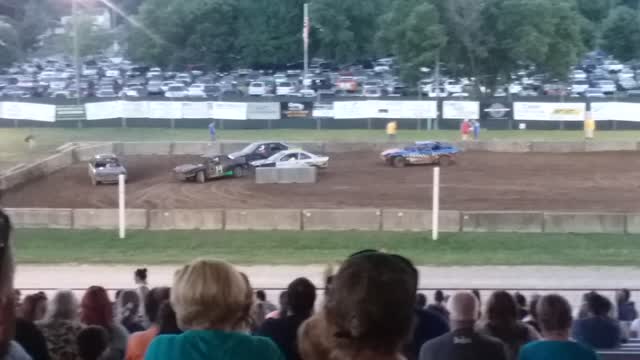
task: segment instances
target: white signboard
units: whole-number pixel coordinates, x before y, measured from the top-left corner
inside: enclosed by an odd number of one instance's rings
[[[209,102],[182,102],[182,118],[187,119],[204,119],[209,118]]]
[[[48,122],[54,122],[56,118],[56,106],[54,105],[29,103],[13,102],[4,102],[2,105],[2,118],[7,119],[28,120]]]
[[[215,119],[242,120],[247,120],[247,103],[233,102],[214,102],[211,111],[212,112],[211,117]]]
[[[363,101],[338,101],[334,103],[334,115],[336,119],[360,119],[373,117],[377,108],[373,102]]]
[[[182,119],[182,102],[152,101],[148,101],[148,114],[149,118],[156,119]]]
[[[334,111],[333,104],[316,104],[313,109],[312,116],[315,118],[333,118],[334,116]]]
[[[443,118],[448,119],[479,119],[480,115],[480,106],[479,102],[475,101],[443,101]]]
[[[122,111],[121,101],[110,101],[106,102],[89,103],[85,104],[86,120],[95,120],[110,119],[121,118],[123,114]]]
[[[254,102],[247,104],[247,119],[264,120],[277,120],[281,118],[280,103]]]
[[[120,104],[122,104],[122,109],[123,117],[128,118],[148,118],[149,116],[148,106],[148,102],[144,101],[124,101]]]
[[[437,109],[437,101],[382,101],[371,101],[372,105],[375,104],[376,113],[376,117],[381,118],[404,119],[417,119],[436,118],[438,114]]]
[[[627,121],[640,122],[640,103],[609,102],[591,103],[591,110],[594,120],[608,120]]]
[[[557,121],[584,121],[586,110],[586,103],[544,103],[522,102],[516,102],[514,105],[514,120]]]

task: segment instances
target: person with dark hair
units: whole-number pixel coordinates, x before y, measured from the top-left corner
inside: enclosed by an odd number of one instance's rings
[[[109,336],[109,344],[107,352],[101,358],[101,360],[119,360],[124,359],[128,334],[126,329],[118,323],[114,321],[113,310],[105,289],[99,286],[90,286],[84,295],[81,302],[81,319],[82,323],[88,326],[94,325],[103,327],[107,332]]]
[[[343,263],[333,280],[332,289],[327,295],[323,309],[302,325],[299,336],[299,348],[301,357],[306,360],[324,359],[345,360],[395,360],[403,357],[403,345],[410,340],[413,325],[418,278],[417,272],[409,260],[396,255],[373,252],[368,252],[352,256]]]
[[[587,317],[576,320],[573,324],[572,333],[572,337],[576,340],[581,343],[597,349],[610,349],[618,347],[622,340],[621,328],[617,320],[613,319],[609,315],[612,309],[612,303],[605,297],[595,292],[586,297],[586,305]]]
[[[79,304],[77,299],[71,291],[63,290],[56,293],[51,301],[51,305],[47,314],[44,320],[37,323],[38,326],[42,331],[46,340],[47,346],[52,360],[59,360],[76,359],[78,356],[78,350],[76,344],[76,339],[83,327],[78,318],[79,312]]]
[[[164,301],[161,305],[158,312],[158,335],[166,334],[169,335],[177,335],[182,333],[182,330],[178,326],[175,312],[170,302],[171,301]]]
[[[631,292],[627,289],[622,289],[616,293],[616,297],[618,316],[618,321],[631,322],[638,318],[638,313],[635,307],[635,303],[631,299]]]
[[[102,326],[93,325],[85,328],[78,334],[76,342],[79,355],[81,360],[101,360],[109,345],[109,334]]]
[[[512,295],[505,291],[496,291],[490,297],[487,302],[483,321],[479,329],[480,333],[500,339],[508,347],[508,359],[516,359],[522,346],[532,341],[538,340],[540,336],[534,329],[518,320],[518,307]]]
[[[539,326],[538,322],[537,307],[540,297],[539,295],[533,295],[530,300],[529,303],[528,318],[523,322],[526,324],[532,327],[539,333],[541,332],[541,328]]]
[[[452,331],[444,335],[428,341],[422,346],[419,357],[420,360],[439,360],[443,359],[450,360],[507,360],[507,351],[504,345],[500,340],[478,333],[475,329],[475,324],[479,317],[479,303],[476,297],[472,293],[462,292],[454,295],[449,303]]]
[[[267,314],[266,313],[265,319],[286,317],[288,312],[288,297],[287,290],[285,290],[280,293],[279,298],[279,304],[280,308]]]
[[[46,295],[42,292],[37,293],[26,296],[22,304],[21,311],[22,309],[21,318],[30,322],[34,322],[39,321],[43,319],[47,311],[47,299]]]
[[[35,322],[41,320],[45,315],[47,307],[47,297],[42,291],[25,297],[21,310],[21,316],[17,317],[15,321],[15,339],[34,360],[38,360],[42,359],[46,360],[50,358],[46,340],[41,330],[36,326]]]
[[[571,341],[569,335],[572,321],[571,308],[567,300],[559,295],[553,294],[544,296],[537,301],[537,306],[536,311],[542,331],[543,340],[530,343],[526,345],[522,348],[519,356],[519,360],[548,360],[552,359],[573,360],[597,360],[598,358],[595,352],[587,347],[578,343]]]
[[[297,349],[297,333],[300,325],[312,315],[316,297],[316,288],[312,282],[305,278],[298,278],[291,282],[288,287],[286,292],[287,300],[287,310],[281,310],[279,318],[271,318],[266,320],[256,332],[256,335],[264,336],[272,339],[279,347],[287,360],[299,360],[300,356]]]
[[[120,324],[130,333],[140,332],[145,330],[145,328],[139,320],[138,314],[140,313],[140,299],[137,292],[133,290],[125,290],[118,299],[116,304],[117,318]]]
[[[150,290],[144,302],[145,311],[151,324],[149,329],[134,333],[129,337],[126,354],[126,360],[143,360],[147,349],[152,340],[159,333],[158,318],[160,305],[169,299],[170,293],[170,289],[167,287],[158,287]]]
[[[277,346],[269,339],[261,337],[251,336],[246,333],[250,322],[253,302],[253,291],[247,279],[231,265],[223,261],[198,259],[176,271],[174,278],[170,299],[175,311],[178,326],[186,332],[178,335],[159,335],[151,343],[145,356],[145,360],[194,360],[217,359],[252,360],[259,358],[263,360],[282,360],[283,356]]]
[[[10,237],[12,229],[10,218],[0,209],[0,359],[21,360],[31,360],[31,358],[25,351],[20,344],[13,340],[16,328],[15,327],[16,306],[15,302],[13,285],[15,268],[12,245]]]
[[[267,317],[267,315],[273,312],[279,310],[274,304],[267,300],[266,294],[264,290],[257,290],[255,293],[256,298],[255,309],[254,311],[255,317],[254,321],[256,326],[260,326],[264,321]],[[283,293],[280,297],[282,298]]]
[[[436,290],[434,294],[434,304],[428,305],[426,309],[441,315],[446,319],[450,318],[449,317],[449,313],[446,307],[446,298],[442,290]]]
[[[518,307],[518,320],[524,320],[529,314],[529,312],[527,308],[527,301],[526,297],[522,294],[518,292],[514,293],[514,298]]]
[[[138,298],[142,301],[145,299],[149,291],[148,283],[147,278],[148,280],[148,270],[145,268],[140,268],[135,270],[134,275],[134,281],[136,285],[136,290],[138,294]],[[138,314],[141,318],[145,318],[148,314],[144,314],[144,310],[141,306]],[[116,296],[116,300],[120,297]]]
[[[416,308],[419,309],[423,309],[426,307],[427,303],[427,296],[422,293],[418,293],[416,296]]]

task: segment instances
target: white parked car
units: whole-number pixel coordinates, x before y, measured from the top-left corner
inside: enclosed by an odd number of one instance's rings
[[[279,167],[302,166],[311,166],[319,168],[326,168],[328,165],[329,157],[316,155],[302,150],[291,149],[289,150],[282,151],[266,159],[251,162],[251,165],[255,167]]]
[[[369,87],[363,89],[363,96],[366,97],[381,97],[384,95],[383,94],[381,89],[377,87]]]
[[[587,80],[587,75],[584,71],[580,70],[576,70],[572,72],[571,76],[572,80],[577,81]]]
[[[187,96],[190,97],[201,98],[205,98],[207,97],[205,91],[205,85],[203,84],[193,84],[188,88],[187,92]]]
[[[167,92],[169,88],[170,87],[174,85],[180,85],[178,84],[177,84],[173,81],[166,81],[161,83],[163,84],[159,87],[161,88],[163,92]]]
[[[298,94],[302,97],[308,97],[308,98],[317,96],[316,95],[316,93],[314,90],[310,89],[302,89],[304,90],[300,90]]]
[[[192,80],[190,74],[186,74],[182,73],[184,74],[178,74],[175,79],[176,82],[180,82],[186,85],[190,84]]]
[[[513,95],[520,93],[523,89],[522,85],[521,85],[517,83],[511,83],[508,88],[509,93]]]
[[[248,94],[251,96],[264,96],[267,92],[267,85],[263,82],[251,82],[248,89]]]
[[[450,95],[450,97],[463,98],[471,96],[468,93],[464,92],[457,92],[459,93],[454,93]]]
[[[289,95],[295,92],[297,90],[296,89],[293,83],[288,81],[285,81],[277,83],[276,88],[276,95]]]
[[[112,69],[105,71],[105,77],[112,77],[117,78],[121,76],[121,74],[119,70]]]
[[[574,81],[571,85],[571,93],[574,94],[581,94],[585,92],[589,87],[589,85],[588,81],[584,80],[577,80],[579,81]]]
[[[599,88],[588,88],[584,93],[585,97],[596,98],[602,98],[606,97],[602,90]]]
[[[154,67],[155,68],[151,68],[147,73],[147,78],[162,76],[162,71],[160,68]]]
[[[284,74],[280,73],[273,75],[273,79],[276,84],[279,84],[277,83],[288,81],[287,76]]]
[[[103,98],[114,98],[118,96],[113,90],[114,89],[101,89],[96,92],[96,97]]]
[[[164,96],[168,98],[183,98],[187,96],[187,92],[186,88],[182,85],[176,84],[172,85],[171,85],[165,93]]]
[[[445,89],[446,89],[448,93],[459,93],[463,92],[463,86],[462,82],[453,80],[448,80],[444,82]]]
[[[615,82],[614,82],[610,80],[601,80],[597,82],[597,88],[598,88],[605,94],[614,94],[617,90]]]
[[[632,70],[628,68],[626,68],[621,71],[621,72],[617,74],[617,78],[620,82],[621,81],[624,79],[634,79],[635,77],[635,72]]]
[[[432,98],[441,97],[447,97],[449,94],[445,87],[441,86],[436,89],[434,86],[430,85],[428,88],[428,96]]]
[[[618,61],[614,60],[607,60],[605,61],[604,62],[603,67],[606,71],[613,72],[619,72],[623,70],[625,66]]]

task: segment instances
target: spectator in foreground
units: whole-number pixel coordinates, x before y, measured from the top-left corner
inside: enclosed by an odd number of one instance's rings
[[[143,360],[147,349],[152,340],[159,333],[158,318],[160,305],[169,299],[170,289],[167,287],[158,287],[150,290],[145,300],[145,311],[151,323],[149,329],[132,334],[129,338],[127,346],[126,356],[126,360]]]
[[[163,302],[160,306],[158,313],[158,335],[166,334],[169,335],[177,335],[182,333],[182,330],[178,326],[175,312],[169,300]]]
[[[37,293],[26,296],[21,307],[22,313],[21,318],[27,321],[34,323],[43,319],[47,311],[47,299],[46,295],[42,291]]]
[[[518,292],[514,293],[514,298],[518,307],[518,320],[523,321],[529,314],[529,312],[527,308],[527,301],[526,297],[522,294]]]
[[[420,360],[439,360],[443,359],[450,360],[507,360],[507,350],[502,342],[495,338],[480,334],[475,329],[475,324],[479,317],[479,304],[477,298],[471,293],[456,293],[449,303],[450,316],[452,331],[446,334],[427,342],[422,346],[419,357]]]
[[[419,309],[423,309],[426,307],[427,303],[427,296],[422,293],[418,293],[416,296],[416,308]]]
[[[257,300],[255,304],[255,325],[259,326],[263,323],[266,318],[268,314],[278,310],[278,309],[274,304],[267,300],[266,293],[262,290],[257,290],[255,294]]]
[[[612,304],[607,298],[597,293],[592,293],[586,299],[586,308],[587,314],[585,318],[576,320],[573,324],[572,333],[572,337],[577,341],[585,345],[598,349],[611,349],[619,346],[622,340],[621,329],[618,321],[610,317],[609,314],[612,309]]]
[[[538,301],[537,310],[539,322],[542,330],[543,340],[530,343],[524,346],[520,353],[519,360],[541,360],[554,359],[577,360],[597,360],[598,358],[594,351],[578,343],[569,340],[569,336],[572,322],[571,308],[566,299],[559,295],[545,295]]]
[[[140,299],[137,292],[133,290],[124,290],[121,294],[117,301],[117,315],[119,322],[129,333],[133,333],[146,330],[145,328],[139,320],[140,306]]]
[[[76,340],[83,327],[78,318],[79,312],[79,306],[78,301],[73,293],[67,290],[63,290],[56,293],[51,301],[51,305],[48,313],[44,320],[36,323],[44,335],[51,360],[59,360],[76,359],[78,355]]]
[[[490,297],[487,302],[486,310],[484,314],[485,319],[479,329],[480,333],[500,339],[508,347],[508,355],[507,359],[517,359],[520,348],[524,345],[540,338],[539,334],[532,328],[518,320],[518,310],[517,305],[513,297],[507,291],[496,291]]]
[[[135,270],[134,275],[134,281],[136,285],[139,299],[145,299],[148,292],[149,292],[148,281],[147,282],[148,276],[148,270],[145,268],[140,268]],[[116,296],[117,300],[120,296]],[[142,316],[146,314],[140,314]]]
[[[418,275],[413,266],[408,260],[399,256],[373,252],[368,252],[355,255],[346,260],[333,279],[331,291],[327,295],[323,310],[304,323],[299,335],[300,353],[304,360],[328,359],[369,360],[395,360],[403,358],[402,349],[410,337],[414,315]]]
[[[413,336],[411,341],[405,348],[405,352],[409,360],[416,359],[418,356],[421,346],[426,342],[449,332],[450,328],[447,320],[440,314],[424,308],[424,309],[415,309],[414,327]]]
[[[277,318],[286,317],[289,311],[287,290],[280,292],[279,298],[279,302],[280,308],[267,314],[266,313],[265,319]]]
[[[185,332],[179,335],[160,335],[153,340],[145,356],[147,360],[179,359],[184,360],[216,359],[253,360],[257,357],[264,360],[279,360],[284,358],[276,346],[270,339],[250,336],[245,333],[249,326],[253,295],[250,285],[236,269],[226,262],[214,260],[197,260],[175,272],[171,295],[171,302],[175,309],[178,324]]]
[[[448,320],[449,316],[449,313],[446,307],[446,298],[442,290],[436,290],[434,294],[434,304],[427,305],[427,310],[429,310],[438,314],[439,314]]]
[[[289,284],[286,292],[287,296],[288,315],[284,313],[280,314],[279,318],[270,318],[265,321],[256,333],[258,335],[267,337],[273,340],[288,360],[299,360],[300,356],[297,349],[297,333],[300,325],[312,315],[316,297],[316,287],[307,278],[298,278]]]
[[[631,296],[629,289],[623,289],[618,291],[616,295],[618,315],[618,320],[625,322],[631,322],[638,318],[638,314],[634,302],[630,300]]]
[[[128,334],[126,329],[114,321],[112,307],[105,289],[98,286],[90,286],[86,292],[81,302],[81,319],[82,323],[88,326],[101,326],[108,333],[108,347],[106,352],[102,355],[101,360],[119,360],[124,359]]]
[[[539,334],[541,331],[541,329],[539,325],[538,318],[537,309],[537,305],[540,299],[540,295],[533,295],[529,303],[529,313],[528,318],[523,322],[526,324],[530,326],[536,330]]]
[[[77,337],[76,342],[78,349],[80,360],[101,360],[109,345],[109,334],[103,327],[94,325],[87,327],[80,332]]]
[[[23,360],[31,360],[31,358],[19,344],[13,340],[15,329],[15,323],[16,309],[13,285],[15,267],[14,263],[12,245],[10,239],[11,230],[12,230],[10,218],[0,209],[0,359]]]

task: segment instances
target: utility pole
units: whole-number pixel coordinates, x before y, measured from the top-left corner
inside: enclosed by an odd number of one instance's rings
[[[77,0],[71,0],[72,8],[72,15],[73,37],[74,66],[75,70],[76,94],[76,105],[80,105],[81,90],[80,79],[81,65],[80,67],[79,44],[78,17]],[[82,127],[82,120],[78,120],[77,127],[80,128]]]
[[[306,80],[308,75],[309,65],[309,56],[308,52],[309,42],[310,24],[309,13],[309,4],[305,2],[303,10],[304,15],[303,36],[304,58],[304,62],[303,85]],[[305,90],[307,87],[305,84]]]

